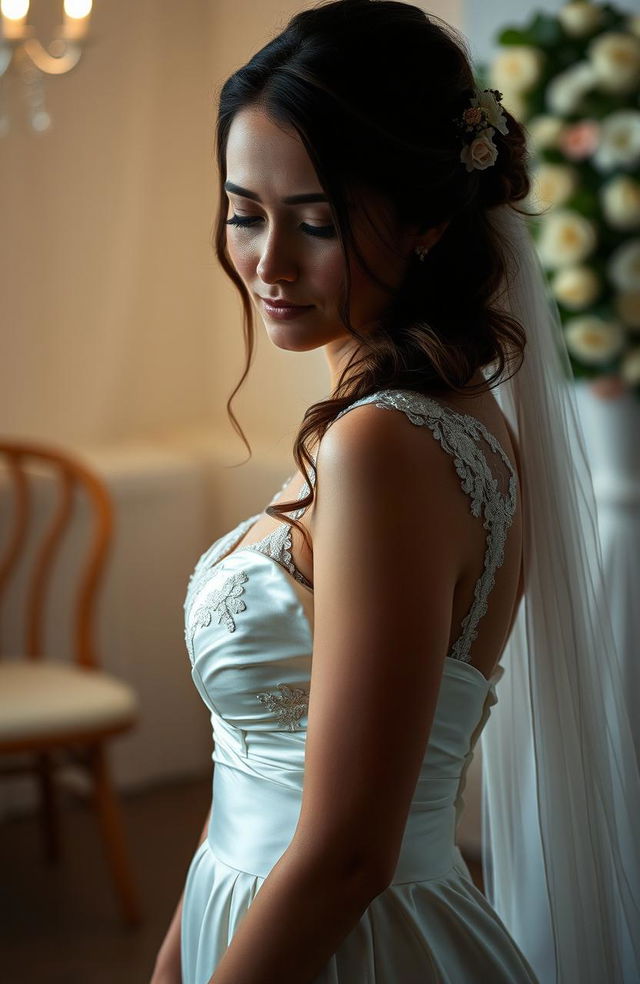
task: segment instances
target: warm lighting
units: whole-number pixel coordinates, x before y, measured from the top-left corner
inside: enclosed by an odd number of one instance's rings
[[[0,4],[0,11],[4,17],[13,20],[25,19],[29,9],[29,0],[3,0]]]
[[[0,11],[2,15],[2,30],[3,38],[8,41],[15,41],[20,40],[26,36],[26,18],[29,8],[29,0],[1,0],[0,7]]]
[[[86,35],[88,28],[88,20],[92,7],[92,0],[64,0],[64,9],[65,19],[63,27],[63,36],[68,39],[73,40],[77,40]]]
[[[82,52],[81,42],[87,37],[92,0],[64,0],[64,22],[47,48],[33,35],[33,28],[26,23],[30,0],[0,0],[0,10],[2,33],[0,37],[0,85],[7,70],[11,65],[22,75],[26,98],[30,113],[29,120],[33,131],[43,131],[49,128],[51,120],[44,103],[44,78],[49,75],[62,75],[73,69],[78,62]],[[4,108],[4,102],[0,97],[0,136],[4,136],[9,130],[9,121]]]
[[[67,16],[74,18],[83,18],[88,16],[92,8],[92,0],[65,0],[64,5],[64,11]]]

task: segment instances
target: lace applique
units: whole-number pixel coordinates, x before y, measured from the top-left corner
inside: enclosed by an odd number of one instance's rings
[[[244,591],[244,585],[248,580],[248,576],[245,571],[239,570],[226,577],[220,587],[213,591],[207,601],[197,608],[190,619],[191,631],[189,638],[184,633],[192,664],[195,660],[193,642],[195,634],[198,628],[204,628],[210,625],[215,615],[219,624],[223,624],[229,632],[234,632],[236,627],[233,615],[246,610],[245,602],[239,597]]]
[[[297,581],[312,591],[313,586],[296,566],[292,558],[292,526],[283,520],[278,526],[258,542],[247,545],[246,549],[250,549],[265,554],[283,566],[292,576]],[[306,496],[310,490],[309,484],[305,480],[296,498],[299,500]],[[302,507],[291,514],[294,519],[299,519],[305,511],[306,507]],[[313,472],[311,476],[313,482]]]
[[[237,526],[214,542],[199,559],[188,581],[184,607],[185,614],[188,618],[188,609],[191,603],[211,575],[211,571],[218,561],[229,552],[241,539],[261,514],[259,513],[240,522]]]
[[[190,621],[191,609],[195,599],[211,576],[212,569],[223,559],[230,555],[244,536],[264,513],[257,513],[247,518],[217,540],[200,557],[189,579],[183,607],[185,615],[185,637],[189,650],[189,642],[186,626]],[[283,522],[259,542],[248,545],[244,549],[251,549],[265,554],[284,566],[295,579],[311,590],[312,586],[293,563],[291,549],[291,526]],[[275,501],[294,476],[295,472],[287,478],[269,502],[269,506]],[[310,489],[305,482],[297,498],[302,498]],[[293,514],[296,519],[305,511],[303,507]]]
[[[309,696],[308,692],[301,688],[292,688],[281,683],[278,687],[280,693],[272,692],[264,692],[256,695],[258,700],[276,714],[278,722],[285,729],[291,731],[300,730],[299,720],[307,712]]]
[[[357,406],[374,402],[378,408],[402,410],[415,425],[427,425],[447,453],[453,457],[456,471],[461,480],[461,488],[471,497],[471,513],[478,518],[484,513],[484,527],[487,531],[483,573],[475,584],[474,601],[469,612],[461,622],[462,633],[448,654],[453,658],[469,662],[471,645],[478,635],[478,623],[488,609],[488,597],[495,583],[495,572],[503,563],[507,534],[515,513],[517,477],[515,469],[499,442],[477,418],[441,404],[425,395],[409,391],[385,391],[362,398],[342,410],[335,419]],[[495,454],[501,458],[509,473],[507,493],[503,495],[478,442],[484,440]]]
[[[313,591],[313,587],[303,574],[294,564],[292,558],[292,549],[291,526],[283,521],[278,527],[258,542],[247,546],[246,549],[250,549],[267,555],[285,567],[295,580]]]

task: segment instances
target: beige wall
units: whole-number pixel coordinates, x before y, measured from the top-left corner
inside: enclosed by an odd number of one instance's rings
[[[12,130],[0,142],[2,357],[0,364],[0,432],[81,445],[102,445],[196,426],[230,449],[234,460],[244,459],[243,448],[227,421],[223,405],[243,365],[240,306],[234,291],[217,268],[210,243],[215,197],[213,134],[215,93],[228,74],[274,34],[301,4],[282,0],[138,0],[95,3],[91,43],[78,66],[70,75],[49,80],[45,88],[54,126],[47,133],[33,134],[24,121],[22,92],[14,76],[6,81]],[[270,448],[285,459],[305,406],[325,395],[327,376],[322,352],[298,354],[278,351],[262,336],[252,374],[237,402],[237,412],[254,449]],[[43,1],[34,12],[36,27],[44,33],[56,23],[60,3]],[[458,24],[461,5],[432,3],[428,9]]]

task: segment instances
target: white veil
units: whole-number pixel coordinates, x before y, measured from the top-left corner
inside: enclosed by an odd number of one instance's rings
[[[514,377],[492,390],[516,435],[520,447],[524,525],[525,594],[511,635],[500,660],[504,671],[489,722],[482,733],[482,852],[486,894],[543,984],[638,984],[640,977],[640,779],[625,702],[622,677],[603,586],[595,499],[583,435],[576,409],[571,368],[559,317],[524,218],[507,205],[491,209],[489,216],[507,252],[509,271],[502,306],[521,322],[528,336],[524,364]]]

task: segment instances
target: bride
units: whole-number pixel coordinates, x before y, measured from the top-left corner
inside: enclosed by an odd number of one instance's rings
[[[244,300],[247,365],[233,397],[247,374],[253,349],[255,308],[273,345],[289,351],[324,350],[330,374],[329,396],[307,409],[293,448],[296,470],[266,507],[217,540],[198,560],[185,600],[185,635],[195,683],[212,716],[215,764],[212,803],[176,912],[158,953],[152,983],[311,984],[631,983],[640,979],[640,871],[633,825],[640,811],[640,784],[601,584],[592,490],[559,327],[518,206],[529,192],[525,134],[494,91],[477,89],[464,43],[452,28],[409,4],[387,0],[337,0],[307,9],[224,83],[216,129],[221,182],[216,255]],[[477,888],[455,843],[467,768],[480,735],[483,749],[483,862],[486,896]]]

